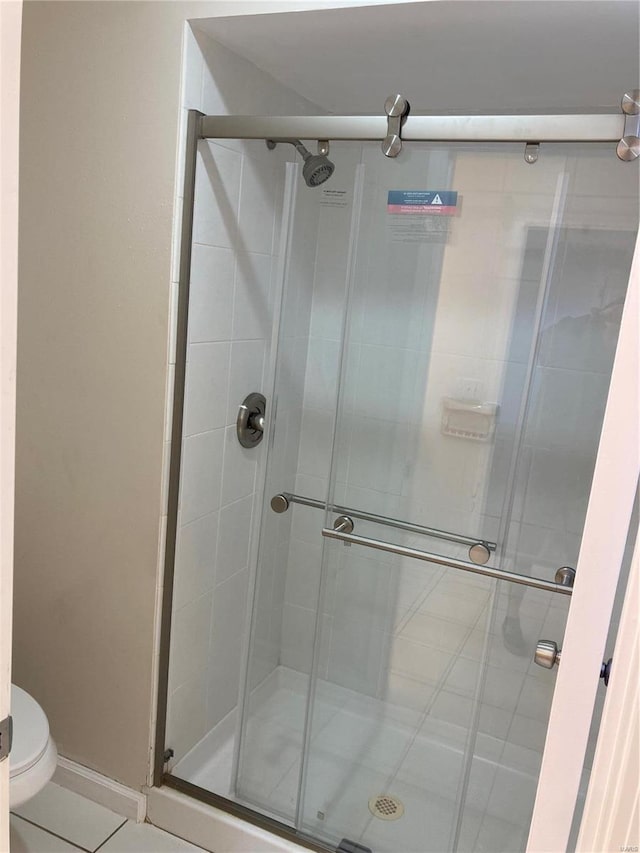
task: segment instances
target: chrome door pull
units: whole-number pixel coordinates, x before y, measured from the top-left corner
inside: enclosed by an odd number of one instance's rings
[[[561,651],[554,641],[544,640],[539,640],[536,646],[534,657],[535,663],[547,669],[552,669],[554,665],[559,665],[561,657]],[[602,678],[606,688],[610,679],[612,664],[612,657],[606,662],[601,663],[600,678]]]
[[[555,665],[559,665],[561,656],[561,651],[554,641],[544,640],[539,640],[537,644],[534,656],[534,660],[536,664],[545,668],[550,669]]]

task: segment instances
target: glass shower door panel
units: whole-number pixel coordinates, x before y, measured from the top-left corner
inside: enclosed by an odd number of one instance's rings
[[[281,254],[278,342],[274,368],[273,394],[268,390],[269,441],[243,705],[233,794],[238,800],[293,825],[297,806],[322,558],[321,511],[292,503],[286,511],[275,512],[270,501],[277,494],[300,494],[326,504],[331,453],[331,436],[337,401],[340,337],[344,315],[345,275],[355,171],[360,152],[356,147],[336,144],[331,149],[337,172],[330,185],[335,194],[306,186],[295,163],[288,170],[290,196],[283,228],[286,237]]]
[[[474,699],[480,686],[481,666],[466,658],[471,672],[456,669],[465,650],[476,649],[477,637],[487,635],[494,583],[479,576],[460,582],[451,570],[393,555],[387,555],[332,541],[325,546],[325,617],[320,643],[302,801],[302,829],[336,847],[344,838],[375,851],[437,853],[454,848],[468,759],[473,750]],[[440,611],[455,591],[457,615]]]
[[[637,191],[612,153],[597,146],[544,146],[536,166],[525,164],[521,145],[440,148],[411,144],[397,161],[384,161],[377,146],[364,146],[364,192],[344,344],[339,407],[334,438],[327,527],[352,509],[354,534],[468,561],[473,542],[489,544],[488,564],[553,580],[555,569],[576,559],[630,262],[637,217]],[[542,637],[561,643],[570,598],[510,584],[394,554],[325,539],[321,615],[318,619],[299,827],[335,846],[344,838],[377,851],[524,850],[556,673],[533,665],[534,644]],[[576,435],[577,464],[563,470],[571,506],[550,521],[544,503],[557,504],[559,487],[544,451],[568,453],[567,433]],[[578,415],[569,421],[560,396],[574,377],[578,387],[571,399]],[[579,250],[596,243],[609,261],[605,269],[588,261],[598,253]],[[538,552],[532,546],[532,529],[546,526]],[[560,549],[554,563],[552,542],[572,543]],[[598,175],[599,196],[593,196],[593,175]],[[444,204],[428,210],[437,193]]]
[[[547,269],[555,235],[550,225],[562,202],[564,157],[548,155],[536,176],[527,171],[519,147],[502,146],[484,151],[413,149],[401,164],[378,163],[373,155],[367,165],[373,173],[362,208],[370,213],[362,223],[353,288],[348,360],[337,444],[341,450],[335,469],[335,499],[339,504],[431,529],[431,535],[386,527],[386,534],[393,542],[468,560],[469,541],[497,543],[509,481],[509,473],[527,382],[527,373],[545,293]],[[410,204],[398,207],[388,203],[400,189],[408,202],[415,191],[440,191],[450,206],[425,205],[415,215]],[[529,266],[522,268],[529,225],[540,221],[546,229],[539,251],[528,254]],[[377,523],[357,522],[358,533],[375,537],[381,532]],[[430,174],[421,162],[428,156],[432,165]]]

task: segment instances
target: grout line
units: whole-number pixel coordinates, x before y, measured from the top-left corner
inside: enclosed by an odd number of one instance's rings
[[[58,834],[35,822],[19,815],[11,811],[11,815],[15,818],[21,820],[62,841],[69,844],[76,849],[84,851],[84,853],[96,853],[93,851],[88,848],[83,847]]]
[[[97,853],[110,839],[114,837],[116,833],[120,831],[128,822],[127,818],[105,839],[94,849],[93,853]]]

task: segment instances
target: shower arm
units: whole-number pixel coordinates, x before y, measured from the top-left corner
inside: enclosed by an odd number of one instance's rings
[[[298,152],[305,161],[311,156],[311,152],[306,147],[299,138],[269,138],[265,140],[266,145],[269,150],[274,150],[277,144],[290,144],[295,147]],[[329,142],[326,140],[318,140],[318,154],[325,156],[329,153]]]

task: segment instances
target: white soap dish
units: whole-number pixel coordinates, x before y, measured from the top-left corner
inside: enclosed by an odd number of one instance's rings
[[[444,397],[443,401],[441,427],[442,434],[454,437],[477,441],[486,442],[490,440],[494,433],[499,407],[498,403],[489,403],[476,400],[468,400],[449,397]]]

